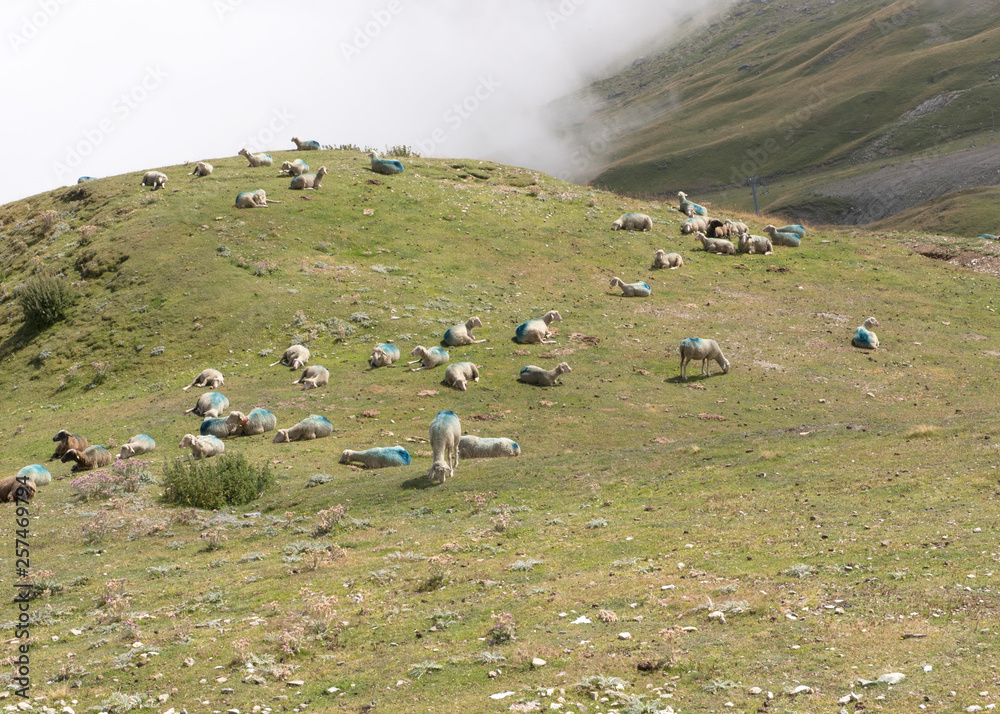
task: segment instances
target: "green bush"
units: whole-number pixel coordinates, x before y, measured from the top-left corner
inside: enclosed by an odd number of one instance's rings
[[[276,481],[269,464],[259,466],[252,464],[241,454],[233,455],[223,455],[210,461],[179,460],[164,465],[164,500],[171,504],[207,509],[220,508],[229,505],[242,505],[253,501],[274,485]]]
[[[45,328],[63,319],[73,302],[73,293],[64,280],[50,276],[34,276],[17,289],[17,301],[22,309],[25,323],[30,327],[37,329]]]

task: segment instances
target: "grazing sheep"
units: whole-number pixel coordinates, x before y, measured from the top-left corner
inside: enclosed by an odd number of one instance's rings
[[[211,368],[207,368],[200,373],[190,384],[182,388],[183,391],[186,391],[193,387],[200,387],[212,389],[218,388],[224,384],[224,378],[221,372]]]
[[[613,277],[610,282],[611,287],[619,286],[621,290],[621,295],[625,297],[649,297],[651,294],[651,288],[646,282],[639,282],[631,284],[627,284],[617,277]]]
[[[220,393],[212,391],[200,395],[194,407],[184,412],[186,414],[192,413],[198,416],[205,417],[219,417],[229,406],[229,399]]]
[[[371,368],[375,368],[392,365],[400,358],[400,352],[398,348],[390,344],[385,343],[376,345],[368,362]]]
[[[34,496],[36,492],[36,484],[30,479],[23,483],[14,476],[8,476],[0,480],[0,502],[30,501]]]
[[[90,181],[96,180],[96,177],[86,176],[82,176],[78,178],[78,184],[84,183]]]
[[[680,212],[690,217],[695,216],[707,216],[707,211],[703,206],[687,200],[687,194],[681,191],[677,193],[680,200],[679,208]]]
[[[272,166],[273,164],[273,159],[267,153],[254,154],[250,154],[246,148],[243,148],[237,153],[247,158],[249,167]]]
[[[764,227],[764,232],[768,234],[772,242],[773,246],[796,247],[800,246],[801,240],[800,236],[794,232],[779,231],[772,224]]]
[[[447,351],[440,347],[436,346],[428,349],[421,346],[417,346],[411,351],[411,356],[418,356],[418,359],[407,363],[408,364],[421,363],[420,367],[411,369],[411,371],[418,371],[422,369],[430,369],[445,363],[449,361],[449,355]]]
[[[877,319],[873,317],[869,317],[862,325],[858,327],[852,339],[853,346],[865,349],[877,350],[879,343],[878,336],[870,329],[879,326]]]
[[[293,161],[284,161],[280,167],[279,176],[286,174],[292,176],[296,176],[304,174],[309,171],[309,166],[299,158]]]
[[[473,381],[478,382],[480,376],[478,368],[473,362],[459,362],[448,366],[445,373],[444,382],[447,386],[450,386],[462,391],[466,391],[468,382]]]
[[[293,384],[302,384],[303,391],[315,388],[326,386],[329,381],[329,371],[325,367],[318,365],[314,365],[306,368],[298,380],[294,381]]]
[[[704,217],[696,216],[687,219],[681,226],[681,232],[686,235],[700,231],[703,232],[707,231],[709,227],[709,219]]]
[[[760,254],[768,255],[773,253],[773,247],[772,243],[767,237],[763,236],[752,235],[748,233],[743,233],[739,236],[737,248],[739,253]]]
[[[74,449],[78,451],[84,451],[88,446],[88,442],[86,438],[76,434],[72,434],[65,430],[61,430],[51,439],[55,442],[58,442],[55,451],[49,460],[60,459],[69,449]]]
[[[371,170],[376,173],[387,175],[392,175],[401,173],[405,170],[403,164],[397,160],[379,158],[376,152],[370,152],[371,166]]]
[[[705,251],[718,254],[731,255],[735,255],[736,251],[732,242],[724,239],[717,239],[709,238],[699,231],[696,234],[696,240],[701,241]]]
[[[48,485],[52,480],[51,473],[43,466],[35,464],[24,467],[17,472],[16,479],[26,478],[32,481],[37,487]]]
[[[224,438],[231,435],[231,427],[226,417],[210,417],[204,419],[199,428],[199,434],[202,436],[214,436],[220,438]]]
[[[561,374],[572,372],[571,368],[566,362],[562,362],[551,370],[545,370],[539,367],[532,365],[526,366],[521,369],[519,375],[518,380],[523,383],[541,386],[552,386],[563,383],[558,378]]]
[[[520,455],[520,448],[518,444],[509,438],[489,438],[466,435],[461,437],[459,444],[459,458],[465,460],[483,458],[516,457]]]
[[[465,323],[461,325],[456,325],[448,328],[444,334],[443,341],[447,346],[461,346],[485,342],[487,340],[475,340],[472,335],[472,330],[476,327],[482,327],[482,323],[479,317],[474,316]]]
[[[701,373],[710,376],[709,360],[715,360],[722,369],[723,373],[728,373],[730,364],[715,341],[710,339],[694,338],[686,338],[680,344],[679,350],[681,356],[680,371],[682,380],[686,380],[686,366],[693,359],[702,359],[702,366]]]
[[[164,188],[168,178],[164,173],[157,171],[149,171],[144,174],[142,181],[140,185],[145,186],[151,186],[154,191],[160,188]]]
[[[429,428],[430,442],[433,454],[433,461],[429,474],[429,478],[440,483],[444,483],[447,476],[452,476],[458,461],[458,449],[461,437],[461,428],[459,419],[455,411],[441,410],[432,421]]]
[[[217,456],[225,451],[225,443],[215,436],[209,435],[203,435],[197,436],[190,434],[186,434],[182,439],[178,448],[191,448],[191,452],[190,456],[197,460]]]
[[[300,190],[311,189],[317,189],[321,188],[321,180],[328,172],[325,166],[322,166],[316,173],[302,174],[294,177],[290,184],[290,189]]]
[[[136,455],[146,454],[155,450],[156,444],[154,440],[149,436],[145,434],[139,434],[130,438],[129,441],[122,445],[119,458],[124,460]]]
[[[320,142],[313,140],[301,140],[297,137],[292,137],[292,141],[296,146],[298,150],[319,150],[321,147]]]
[[[213,172],[214,168],[212,165],[206,162],[198,162],[195,167],[194,171],[192,171],[190,175],[194,175],[198,177],[201,177],[209,175]]]
[[[281,359],[270,365],[271,367],[281,364],[288,366],[294,370],[300,369],[309,361],[310,355],[310,351],[304,345],[293,345],[285,350]]]
[[[339,463],[348,464],[354,462],[362,464],[366,468],[373,469],[406,466],[411,464],[411,457],[408,451],[400,446],[393,447],[377,447],[361,451],[343,450]]]
[[[653,268],[666,268],[675,269],[683,266],[683,259],[680,254],[673,252],[667,253],[659,248],[654,255]]]
[[[246,436],[259,435],[276,428],[276,416],[268,410],[263,408],[255,408],[247,416],[238,411],[231,412],[227,418],[230,434],[236,436]]]
[[[517,342],[522,344],[537,343],[546,344],[555,343],[555,340],[548,340],[552,333],[548,328],[552,322],[561,322],[562,319],[558,311],[550,311],[540,318],[535,318],[524,322],[518,325],[515,331],[515,338]]]
[[[644,232],[652,230],[653,225],[652,220],[649,216],[641,213],[629,212],[624,214],[612,223],[612,230],[642,231]]]
[[[72,469],[73,472],[91,470],[109,465],[113,459],[111,453],[103,446],[95,445],[89,447],[82,452],[72,449],[68,450],[61,458],[61,463],[66,463],[72,460],[76,462]]]
[[[328,437],[332,433],[333,427],[331,422],[321,415],[311,415],[290,428],[278,430],[272,443],[279,443]]]
[[[264,188],[253,191],[242,192],[237,195],[235,202],[235,208],[247,208],[266,207],[270,203],[282,203],[282,201],[270,199],[267,198]]]

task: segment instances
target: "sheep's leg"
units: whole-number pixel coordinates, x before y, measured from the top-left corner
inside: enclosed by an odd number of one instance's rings
[[[405,364],[413,364],[421,362],[423,360],[417,359],[419,360],[410,361]]]
[[[689,360],[682,354],[680,365],[680,375],[682,380],[686,382],[686,364]]]

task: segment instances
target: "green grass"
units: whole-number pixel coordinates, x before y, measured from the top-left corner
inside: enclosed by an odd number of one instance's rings
[[[68,464],[50,463],[55,478],[31,503],[31,563],[52,594],[33,599],[32,694],[82,710],[119,697],[171,695],[159,708],[250,711],[254,705],[354,712],[374,700],[378,711],[507,711],[512,702],[565,700],[563,711],[610,709],[590,696],[620,686],[637,712],[653,696],[681,711],[756,710],[753,685],[777,694],[770,711],[828,710],[859,679],[903,671],[905,685],[864,691],[866,704],[904,712],[929,699],[938,711],[993,701],[997,498],[995,370],[999,292],[995,278],[911,253],[908,234],[811,230],[801,248],[764,256],[718,257],[695,249],[672,206],[624,198],[489,162],[410,159],[399,177],[374,176],[360,152],[322,151],[310,156],[331,171],[320,191],[297,194],[271,169],[249,170],[241,158],[210,159],[216,173],[197,180],[170,166],[168,189],[149,194],[130,173],[1,206],[0,392],[4,474],[46,458],[61,427],[113,447],[142,432],[157,439],[153,460],[171,464],[200,420],[184,413],[198,396],[180,389],[205,367],[219,368],[232,409],[269,408],[284,428],[315,412],[332,420],[330,439],[273,445],[272,434],[227,440],[227,452],[272,469],[278,485],[249,505],[212,512],[164,505],[162,483],[84,503],[71,487]],[[368,371],[366,361],[374,343],[394,339],[404,355],[475,314],[485,343],[451,350],[451,358],[479,364],[483,379],[463,393],[442,386],[443,369],[410,373],[403,365]],[[514,438],[523,449],[520,458],[463,462],[444,485],[429,483],[428,423],[439,409],[456,410],[466,433]],[[64,320],[40,333],[24,331],[13,293],[41,264],[80,293]],[[716,338],[734,367],[729,374],[678,381],[678,342],[694,335]],[[295,339],[332,373],[328,388],[301,392],[288,368],[267,367]],[[337,464],[341,451],[398,443],[411,450],[413,466],[371,472]],[[562,312],[555,345],[512,344],[514,325],[551,309]],[[535,388],[515,382],[520,366],[571,363],[562,387]],[[869,354],[849,347],[854,328],[870,315],[879,317],[881,349]],[[610,223],[627,210],[647,211],[656,223],[648,235],[611,232]],[[234,210],[235,194],[260,187],[282,202],[264,210]],[[607,286],[610,275],[652,284],[650,299],[623,299]],[[684,254],[681,270],[650,271],[657,247]],[[55,209],[68,229],[41,234],[28,221]],[[236,256],[278,265],[261,276],[237,265]],[[108,270],[84,279],[84,252]],[[793,700],[782,692],[804,682],[816,691]],[[111,364],[93,388],[93,364]],[[13,522],[7,519],[1,535],[13,547]],[[0,581],[13,583],[11,558]]]

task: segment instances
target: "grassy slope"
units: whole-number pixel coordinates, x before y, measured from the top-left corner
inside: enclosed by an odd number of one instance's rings
[[[550,701],[537,688],[565,690],[565,711],[596,710],[592,698],[572,685],[593,674],[627,679],[626,694],[668,694],[681,711],[757,707],[752,685],[778,694],[771,711],[828,709],[859,678],[904,671],[906,685],[865,694],[902,711],[929,697],[940,708],[977,703],[995,677],[997,492],[994,383],[999,292],[994,279],[914,256],[893,236],[814,231],[800,249],[732,259],[706,255],[680,236],[673,207],[629,200],[491,163],[411,159],[401,177],[375,177],[359,153],[322,151],[307,158],[331,169],[321,191],[291,193],[273,169],[247,169],[241,159],[214,159],[215,175],[195,180],[173,166],[168,190],[149,194],[132,174],[46,194],[2,207],[6,299],[1,306],[3,474],[48,457],[53,432],[66,427],[108,444],[145,431],[160,443],[156,459],[174,459],[177,441],[199,421],[183,414],[197,396],[179,389],[205,366],[223,369],[233,409],[267,405],[285,427],[313,412],[332,419],[334,436],[318,442],[274,446],[267,436],[230,441],[227,449],[276,466],[281,487],[231,517],[162,507],[155,484],[110,504],[78,501],[65,464],[33,503],[32,562],[65,588],[35,603],[34,694],[94,706],[117,692],[172,696],[160,710],[295,705],[353,712],[372,700],[384,711],[506,711],[512,700]],[[475,313],[489,342],[451,351],[482,366],[483,380],[462,394],[441,386],[442,371],[365,370],[372,342],[394,338],[405,354]],[[73,265],[85,250],[99,257],[128,252],[118,270],[87,280],[69,320],[35,336],[22,331],[10,289],[39,267],[79,276]],[[461,462],[456,476],[440,487],[428,484],[427,424],[438,409],[455,409],[466,432],[514,437],[523,447],[519,460]],[[718,338],[733,364],[731,374],[678,382],[676,344],[690,334]],[[303,339],[332,374],[329,388],[301,393],[287,369],[266,367],[292,339]],[[368,473],[336,464],[341,450],[396,443],[415,453],[412,467]],[[518,347],[509,341],[516,323],[554,308],[563,314],[556,345]],[[303,686],[248,681],[233,642],[295,668],[283,676]],[[315,569],[284,559],[286,547],[301,541],[337,543],[346,554]],[[513,381],[521,365],[571,363],[562,387],[543,391]],[[869,355],[849,347],[852,329],[871,313],[880,317],[883,348]],[[126,623],[115,622],[101,602],[106,580],[123,578],[132,601]],[[307,607],[302,588],[337,598],[330,639],[314,639],[321,613]],[[609,223],[625,210],[646,210],[656,221],[652,234],[611,233]],[[315,539],[316,512],[338,503],[358,522]],[[265,210],[235,211],[235,193],[261,186],[283,202]],[[606,286],[611,275],[653,284],[650,300],[623,300]],[[482,641],[499,612],[514,615],[518,639],[503,646]],[[648,271],[656,247],[684,253],[683,270]],[[103,544],[82,545],[80,527],[102,517],[113,529]],[[54,239],[29,222],[50,207],[63,213]],[[257,278],[237,259],[280,261],[276,272]],[[111,361],[112,375],[88,390],[92,361]],[[200,536],[206,527],[228,537],[220,551],[207,552]],[[493,526],[501,503],[512,509],[513,526],[501,533]],[[781,694],[802,682],[816,690],[802,702]],[[100,226],[87,247],[73,244],[82,225]],[[635,671],[641,659],[674,663],[652,674]],[[729,602],[726,625],[708,619],[709,610]],[[303,644],[297,655],[282,650],[282,631]],[[304,489],[316,473],[333,474],[332,483]],[[479,662],[485,649],[507,657],[499,665]],[[528,572],[509,567],[528,558],[543,562]],[[802,579],[789,570],[801,563],[815,571]],[[469,499],[493,492],[478,513]],[[618,623],[601,622],[600,609],[616,612]],[[3,542],[13,542],[12,521],[4,520]],[[81,376],[59,389],[74,363]],[[486,696],[503,690],[517,694],[500,702]],[[413,664],[440,664],[420,677]]]

